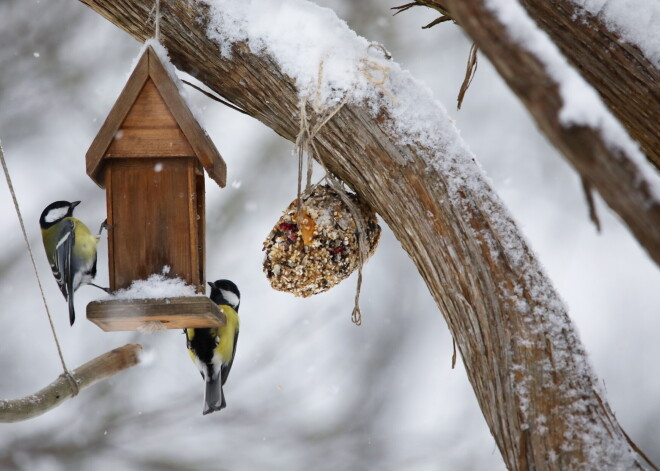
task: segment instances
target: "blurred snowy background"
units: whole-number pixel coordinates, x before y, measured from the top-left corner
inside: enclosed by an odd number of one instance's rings
[[[205,126],[229,166],[226,190],[207,181],[207,279],[231,278],[242,291],[240,340],[236,360],[225,390],[229,407],[222,412],[202,417],[203,382],[185,350],[184,336],[176,330],[147,336],[135,333],[105,333],[84,319],[85,304],[103,293],[85,286],[76,293],[77,323],[69,328],[65,303],[51,275],[40,241],[38,215],[47,204],[58,199],[83,200],[75,214],[94,229],[105,217],[105,195],[85,174],[84,154],[125,82],[141,45],[75,0],[3,0],[0,4],[0,135],[68,365],[72,369],[107,350],[134,341],[148,349],[148,362],[97,385],[44,416],[23,423],[0,425],[0,470],[251,470],[258,469],[435,470],[505,469],[480,411],[460,360],[455,370],[450,369],[452,348],[446,324],[409,259],[386,227],[379,249],[366,267],[362,296],[363,326],[355,327],[350,320],[356,276],[327,293],[305,301],[271,289],[261,269],[263,240],[296,192],[296,164],[291,145],[257,121],[230,110],[192,90],[193,102],[202,110]],[[316,0],[333,10],[361,35],[384,44],[398,62],[431,88],[445,106],[525,233],[567,304],[616,414],[631,437],[654,460],[660,463],[660,342],[660,272],[614,215],[597,199],[603,230],[599,236],[589,220],[578,176],[537,131],[529,117],[483,56],[460,113],[454,109],[470,45],[458,27],[447,23],[423,32],[420,28],[436,16],[419,8],[392,18],[389,8],[400,4],[378,0]],[[14,398],[35,392],[62,372],[8,190],[0,183],[0,398]],[[98,283],[107,284],[106,242],[100,248]]]

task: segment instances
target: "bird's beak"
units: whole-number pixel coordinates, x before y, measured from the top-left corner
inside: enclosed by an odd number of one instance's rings
[[[215,288],[215,284],[212,282],[207,282],[209,286],[213,289]]]
[[[70,206],[73,209],[74,208],[82,202],[80,201],[75,201],[71,203]]]

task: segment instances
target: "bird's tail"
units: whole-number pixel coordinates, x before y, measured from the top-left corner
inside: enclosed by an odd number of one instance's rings
[[[71,327],[74,324],[75,318],[74,301],[73,297],[73,293],[74,292],[70,291],[67,298],[68,299],[69,315],[70,323]]]
[[[221,410],[226,407],[226,404],[220,378],[219,376],[214,379],[212,378],[207,378],[206,382],[205,399],[203,414],[204,416],[212,412]]]

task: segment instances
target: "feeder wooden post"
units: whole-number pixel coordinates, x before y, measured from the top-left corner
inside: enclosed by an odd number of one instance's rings
[[[203,294],[205,290],[205,196],[204,169],[219,186],[225,187],[226,165],[213,143],[197,121],[179,93],[175,78],[170,75],[152,47],[147,47],[87,153],[87,173],[101,187],[106,189],[107,206],[110,291],[126,288],[135,280],[147,279],[151,274],[160,273],[166,265],[171,269],[167,275],[180,278]],[[117,318],[117,312],[131,313],[130,304],[123,301],[119,312],[107,303],[97,303],[92,306],[94,321],[106,330],[113,330],[112,319],[117,319],[117,327],[136,324]],[[157,302],[149,301],[151,312],[157,311]],[[139,311],[146,303],[137,301],[133,306]],[[171,299],[165,311],[174,312]],[[181,308],[190,310],[191,303],[183,303]],[[163,321],[167,326],[182,324]],[[108,319],[103,319],[106,312],[107,307]]]

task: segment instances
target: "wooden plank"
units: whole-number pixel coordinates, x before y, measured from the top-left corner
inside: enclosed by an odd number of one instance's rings
[[[106,173],[102,171],[102,160],[116,133],[137,97],[149,75],[148,56],[146,52],[140,59],[102,126],[91,145],[86,154],[86,169],[87,173],[97,185],[103,188],[105,184],[104,178]]]
[[[111,286],[115,289],[126,288],[135,280],[146,279],[152,274],[161,272],[166,265],[170,267],[169,275],[182,278],[187,284],[196,285],[197,281],[193,275],[190,255],[189,202],[195,190],[189,188],[187,177],[188,168],[196,161],[192,158],[177,158],[155,159],[114,159],[110,167],[112,174],[112,235],[114,270]]]
[[[106,158],[156,157],[194,157],[194,152],[188,141],[181,130],[178,128],[157,128],[153,129],[139,128],[120,129],[116,134],[106,153]]]
[[[175,119],[156,87],[152,79],[147,79],[143,87],[125,118],[121,126],[122,129],[131,128],[177,128],[179,127]]]
[[[108,227],[107,231],[108,249],[109,277],[109,289],[112,291],[119,289],[115,284],[115,277],[114,248],[114,226],[113,195],[112,172],[110,167],[106,166],[104,171],[106,188],[106,203],[107,211],[106,215]]]
[[[200,163],[196,160],[191,160],[192,164],[187,169],[187,180],[188,190],[191,196],[188,202],[188,226],[190,241],[189,249],[189,254],[191,266],[191,273],[192,279],[191,284],[196,285],[199,291],[200,282],[199,273],[199,263],[200,263],[198,247],[199,243],[198,238],[198,232],[197,197],[195,179],[195,169]],[[202,293],[206,290],[202,287]]]
[[[219,152],[205,131],[197,121],[181,96],[179,91],[167,72],[153,49],[149,47],[149,73],[162,97],[189,141],[197,157],[212,179],[221,187],[226,186],[226,165]]]
[[[205,218],[205,182],[204,171],[200,163],[198,161],[197,164],[195,173],[197,202],[197,226],[198,234],[197,238],[199,250],[197,255],[199,259],[199,281],[200,287],[198,292],[205,293],[206,289],[206,285],[205,262],[206,258],[205,241],[205,227],[206,223]]]
[[[225,314],[208,298],[204,296],[196,296],[194,297],[180,297],[160,299],[144,299],[122,300],[96,301],[89,303],[87,307],[87,319],[94,323],[105,331],[125,331],[142,329],[149,330],[194,328],[217,327],[224,326],[226,322]]]

